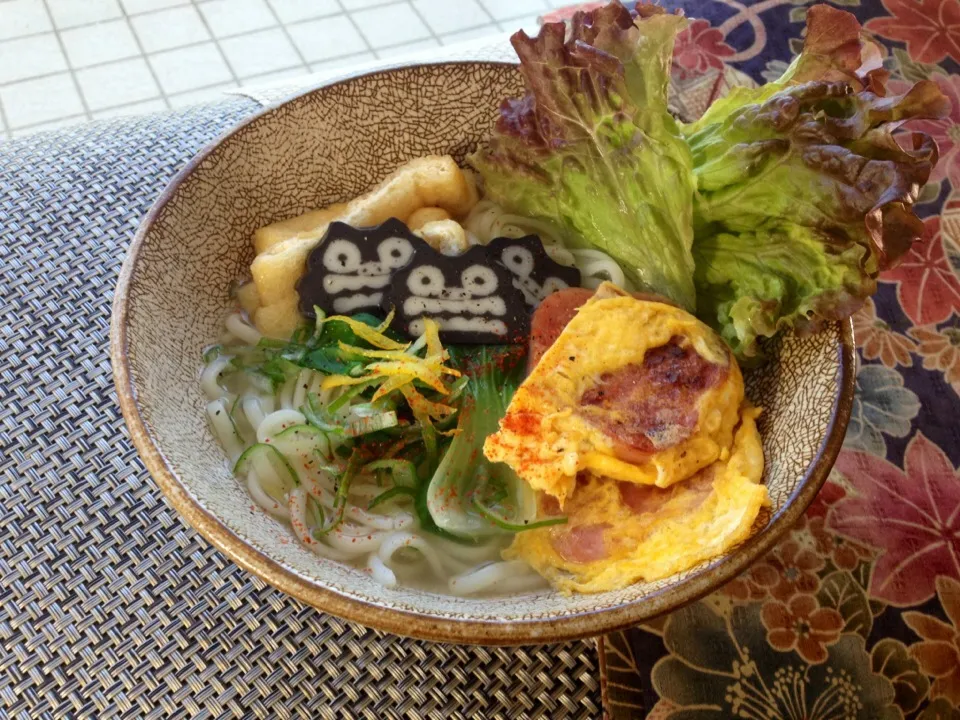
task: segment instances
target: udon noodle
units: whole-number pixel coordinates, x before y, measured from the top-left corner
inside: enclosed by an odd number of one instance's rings
[[[489,200],[479,200],[463,222],[469,238],[475,244],[486,244],[498,237],[517,238],[533,234],[539,237],[548,255],[558,263],[577,267],[581,274],[583,287],[595,289],[604,281],[609,281],[625,289],[631,290],[623,271],[616,262],[605,253],[594,249],[569,249],[557,231],[547,223],[506,212],[497,204]]]
[[[343,424],[375,420],[371,405],[358,394],[344,401],[348,388],[322,389],[323,373],[303,368],[278,385],[257,374],[234,368],[235,360],[256,351],[263,337],[244,313],[236,312],[226,317],[224,333],[201,373],[200,386],[208,400],[206,414],[233,467],[244,466],[238,480],[256,504],[272,517],[287,524],[303,547],[322,558],[351,564],[366,570],[374,580],[387,587],[409,585],[461,595],[519,592],[543,588],[547,583],[522,560],[501,561],[501,552],[510,542],[511,534],[493,534],[473,545],[460,544],[433,533],[423,532],[410,495],[399,493],[379,503],[385,489],[377,472],[361,473],[350,482],[346,498],[337,498],[336,468],[303,461],[302,447],[279,441],[283,431],[308,424],[303,404],[315,397],[322,409],[338,408],[330,413],[331,420]],[[580,269],[583,287],[595,288],[606,279],[623,286],[627,282],[621,269],[608,255],[595,250],[569,249],[549,224],[508,213],[492,201],[480,200],[462,222],[468,243],[485,245],[498,237],[517,238],[533,234],[540,238],[548,255],[558,263]],[[271,445],[285,456],[287,466],[296,474],[296,483],[260,452],[248,463],[237,463],[253,446]],[[344,437],[329,433],[320,442],[322,453],[333,458]],[[333,526],[328,522],[345,499],[342,520]],[[408,352],[420,351],[424,345],[422,337]]]
[[[321,558],[348,563],[367,570],[372,578],[388,588],[402,584],[463,595],[516,592],[544,588],[547,583],[524,562],[499,560],[509,536],[494,536],[482,544],[467,546],[422,532],[408,497],[401,494],[368,510],[369,502],[383,492],[374,473],[358,475],[350,485],[343,520],[336,528],[321,534],[324,523],[335,511],[336,488],[333,475],[318,464],[308,467],[295,452],[279,447],[298,476],[299,485],[290,485],[269,461],[255,457],[247,474],[238,478],[256,504],[271,516],[287,524],[304,547]],[[218,355],[210,360],[202,371],[200,385],[208,400],[206,414],[232,465],[255,443],[273,444],[283,430],[307,423],[300,409],[311,392],[327,407],[343,393],[344,389],[321,390],[322,374],[305,368],[275,391],[253,374],[229,372],[233,358],[260,342],[260,333],[238,312],[226,318],[226,331]],[[333,413],[333,418],[344,422],[363,417],[365,402],[354,398]],[[329,451],[336,453],[339,438],[328,434]]]

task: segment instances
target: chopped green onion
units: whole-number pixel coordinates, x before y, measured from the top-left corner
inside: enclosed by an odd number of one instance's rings
[[[450,393],[445,399],[446,404],[450,404],[459,398],[470,382],[470,377],[466,375],[463,375],[450,384]]]
[[[329,458],[325,457],[319,448],[314,451],[315,455],[324,462],[314,467],[315,471],[324,472],[337,477],[343,470],[343,468],[329,464]]]
[[[276,448],[271,445],[263,443],[257,443],[246,449],[237,461],[233,469],[234,475],[245,476],[251,468],[253,459],[256,455],[261,454],[275,467],[279,466],[287,475],[293,486],[300,485],[299,477],[293,467],[284,455]]]
[[[432,475],[436,469],[438,461],[438,442],[436,429],[430,416],[426,413],[410,407],[419,428],[420,434],[424,443],[426,454],[425,462],[426,466],[424,475]]]
[[[524,521],[521,523],[512,522],[507,519],[493,510],[483,506],[475,497],[472,503],[474,507],[481,516],[495,525],[500,528],[514,533],[567,523],[568,519],[564,516],[535,521]]]
[[[315,528],[323,528],[325,521],[325,517],[323,509],[319,502],[313,496],[309,495],[307,497],[307,512],[311,515]]]
[[[392,459],[384,459],[371,462],[362,467],[364,472],[371,472],[380,470],[389,471],[391,474],[395,485],[411,488],[415,488],[419,483],[419,481],[414,463],[408,460]]]
[[[425,333],[420,335],[417,339],[405,352],[409,355],[416,355],[426,346],[427,340]]]
[[[477,545],[480,541],[475,538],[457,535],[444,530],[437,525],[429,511],[427,504],[427,495],[428,483],[423,483],[419,488],[416,495],[415,506],[416,513],[422,530],[439,537],[455,542],[466,545]]]
[[[315,324],[313,333],[307,342],[308,347],[313,348],[318,346],[323,335],[324,329],[324,321],[326,317],[326,313],[318,306],[314,305],[313,309],[315,313]]]
[[[398,422],[397,414],[393,411],[389,411],[373,416],[368,416],[362,417],[350,422],[347,427],[347,434],[353,437],[364,435],[388,428],[397,426]]]
[[[236,416],[236,412],[242,398],[242,396],[238,395],[233,402],[228,410],[227,415],[238,437],[242,438],[245,444],[250,439],[244,436],[244,434],[240,432],[240,428]]]
[[[327,409],[329,413],[335,413],[356,396],[374,384],[382,382],[384,378],[372,378],[371,380],[363,383],[348,387],[341,395],[329,404]]]
[[[223,346],[218,344],[210,347],[205,350],[202,355],[204,363],[208,364],[220,356],[223,350]]]
[[[360,466],[360,454],[355,450],[350,457],[343,472],[338,479],[336,491],[333,502],[335,515],[330,525],[320,530],[314,530],[314,535],[323,535],[328,533],[333,530],[341,524],[344,517],[350,485]]]
[[[344,434],[344,428],[336,423],[328,417],[328,413],[324,410],[320,403],[319,399],[315,393],[309,392],[306,397],[306,403],[299,409],[310,424],[325,432],[340,435]]]
[[[313,331],[308,324],[301,324],[293,334],[290,341],[290,344],[297,345],[303,345],[309,338],[312,334]]]
[[[295,457],[299,456],[305,457],[311,454],[317,454],[326,462],[330,460],[330,440],[324,432],[310,424],[301,424],[287,427],[273,437],[272,445],[286,455]]]
[[[401,495],[405,495],[410,497],[416,499],[417,494],[414,488],[405,486],[396,486],[380,494],[371,500],[368,505],[368,509],[372,509],[378,505]]]
[[[301,361],[303,366],[316,370],[327,375],[338,375],[347,374],[355,367],[362,367],[361,363],[348,358],[347,354],[335,346],[324,346],[311,350],[305,354]]]

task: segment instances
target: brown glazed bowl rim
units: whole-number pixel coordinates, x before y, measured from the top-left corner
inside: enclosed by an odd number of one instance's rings
[[[247,543],[196,500],[173,470],[141,414],[128,358],[128,299],[142,244],[154,223],[188,177],[227,140],[285,105],[313,93],[370,75],[386,75],[421,65],[516,65],[491,61],[451,61],[447,62],[408,64],[356,74],[293,95],[250,116],[205,146],[170,180],[139,226],[120,271],[112,308],[110,334],[110,356],[119,403],[131,438],[147,468],[177,512],[206,539],[238,565],[283,592],[322,611],[375,629],[426,640],[481,645],[516,645],[566,641],[621,630],[701,598],[734,577],[772,547],[783,534],[796,523],[828,477],[841,448],[852,408],[855,387],[856,361],[852,319],[841,323],[839,385],[826,438],[801,484],[780,513],[765,528],[716,562],[712,567],[644,599],[555,618],[502,621],[440,617],[381,606],[344,595],[309,580]]]

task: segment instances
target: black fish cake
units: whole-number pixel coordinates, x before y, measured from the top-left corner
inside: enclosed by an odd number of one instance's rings
[[[356,228],[340,221],[331,222],[321,241],[308,256],[306,272],[297,284],[300,301],[300,312],[309,317],[315,317],[314,305],[331,314],[351,314],[379,311],[384,290],[388,287],[395,272],[409,264],[423,248],[430,249],[424,241],[411,233],[405,224],[396,218],[392,218],[377,226]]]
[[[491,241],[487,247],[491,256],[506,267],[514,275],[514,284],[521,291],[526,302],[531,308],[535,308],[545,297],[561,289],[580,286],[581,276],[577,268],[562,265],[550,258],[537,235],[528,235],[520,238],[498,237]]]
[[[392,308],[396,310],[396,326],[411,337],[419,336],[424,330],[423,318],[429,317],[437,322],[443,342],[471,344],[498,344],[524,342],[528,334],[529,312],[521,292],[513,283],[513,274],[493,258],[486,246],[474,246],[461,255],[448,256],[433,250],[418,252],[415,260],[397,273],[383,297],[383,310],[388,311]]]

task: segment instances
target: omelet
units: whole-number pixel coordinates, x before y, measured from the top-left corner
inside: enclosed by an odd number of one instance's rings
[[[635,297],[606,282],[580,308],[548,348],[516,392],[497,431],[486,439],[484,450],[487,459],[506,463],[533,488],[557,499],[561,508],[575,489],[579,472],[629,483],[667,488],[717,461],[728,459],[744,398],[742,375],[728,347],[710,328],[685,311],[665,303]]]
[[[507,559],[523,559],[562,592],[597,592],[620,589],[641,580],[655,580],[689,568],[721,553],[748,537],[762,507],[770,503],[766,486],[760,483],[763,471],[763,452],[755,422],[757,409],[745,408],[728,458],[715,462],[666,489],[615,480],[583,472],[562,512],[554,497],[540,493],[539,517],[565,514],[567,523],[518,533],[503,555]]]

